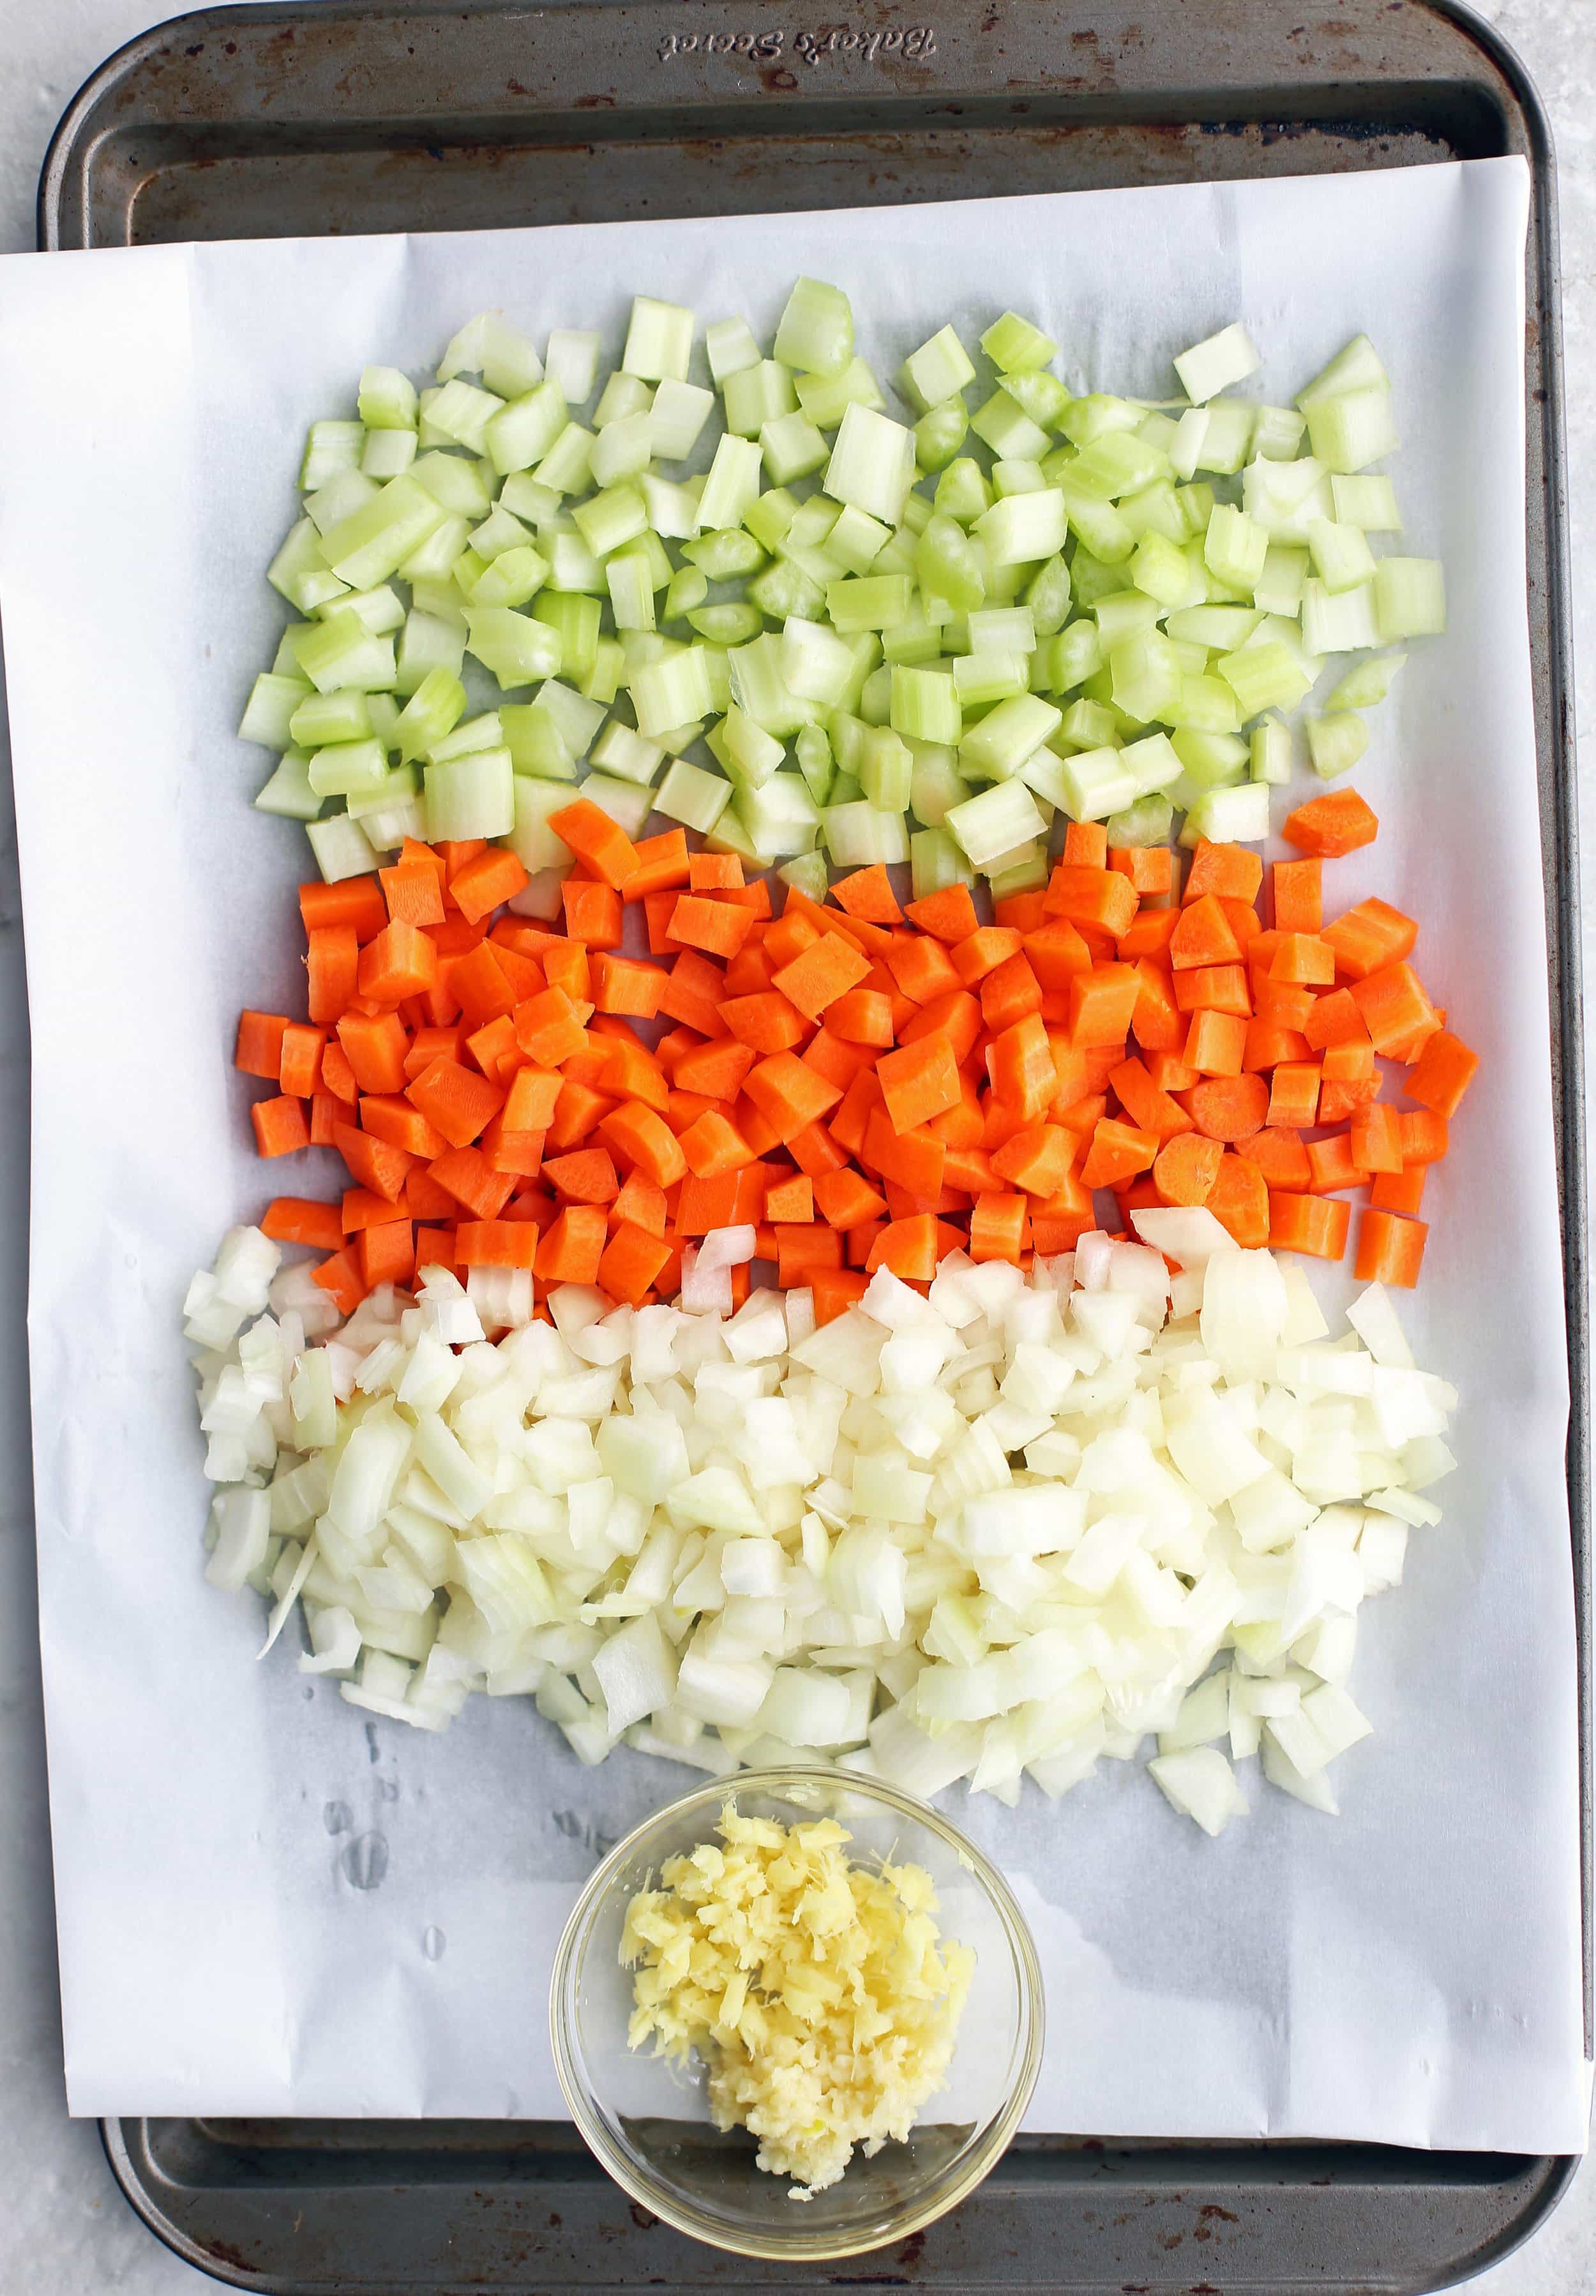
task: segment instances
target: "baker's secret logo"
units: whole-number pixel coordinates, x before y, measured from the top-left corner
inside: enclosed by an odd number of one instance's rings
[[[724,55],[768,62],[789,52],[813,68],[828,56],[853,57],[872,65],[894,57],[916,62],[937,53],[935,28],[924,25],[864,31],[842,25],[824,25],[815,29],[790,34],[782,29],[757,32],[713,31],[668,34],[660,38],[656,53],[661,62],[689,54]]]

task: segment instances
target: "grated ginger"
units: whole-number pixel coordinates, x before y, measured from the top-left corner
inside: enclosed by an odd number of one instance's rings
[[[924,2101],[944,2083],[975,1962],[969,1948],[939,1939],[932,1882],[921,1866],[883,1862],[878,1873],[849,1862],[843,1847],[852,1837],[831,1819],[793,1825],[742,1816],[728,1801],[713,1841],[665,1863],[661,1889],[640,1891],[629,1903],[620,1951],[624,1966],[637,1967],[628,2042],[680,2060],[695,2051],[708,2066],[709,2108],[717,2128],[744,2126],[759,2140],[758,2168],[798,2178],[791,2197],[804,2200],[839,2180],[857,2143],[872,2156],[888,2139],[905,2140]]]

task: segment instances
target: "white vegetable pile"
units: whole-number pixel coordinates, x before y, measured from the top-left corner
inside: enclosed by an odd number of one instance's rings
[[[1346,1691],[1361,1602],[1400,1580],[1409,1529],[1440,1520],[1423,1491],[1454,1464],[1442,1439],[1455,1391],[1414,1365],[1387,1293],[1371,1286],[1334,1341],[1299,1267],[1236,1246],[1204,1210],[1138,1211],[1139,1244],[1095,1234],[1031,1273],[951,1254],[924,1296],[883,1270],[858,1306],[817,1330],[808,1292],[757,1290],[732,1313],[730,1268],[753,1255],[752,1228],[712,1234],[684,1271],[684,1306],[611,1308],[590,1288],[554,1289],[549,1322],[532,1321],[529,1278],[509,1271],[431,1272],[417,1297],[379,1290],[340,1329],[325,1296],[257,1229],[234,1229],[185,1302],[213,1481],[209,1578],[274,1596],[267,1649],[299,1601],[311,1643],[300,1669],[339,1677],[346,1701],[389,1718],[441,1730],[473,1691],[531,1695],[586,1763],[621,1743],[718,1773],[749,1763],[833,1759],[928,1797],[962,1778],[1013,1805],[1027,1772],[1052,1796],[1158,1734],[1152,1774],[1171,1802],[1214,1834],[1245,1804],[1231,1760],[1259,1754],[1270,1781],[1333,1815],[1327,1765],[1371,1727]]]
[[[1011,311],[967,346],[949,324],[908,352],[887,389],[857,350],[849,299],[833,285],[799,279],[766,346],[741,317],[699,326],[692,310],[637,297],[618,364],[602,384],[599,334],[556,329],[543,349],[495,313],[469,322],[422,391],[392,366],[364,371],[356,411],[312,424],[299,478],[304,505],[267,576],[298,615],[247,703],[240,734],[281,753],[257,805],[303,821],[325,878],[366,873],[405,838],[503,840],[533,875],[517,907],[552,915],[569,852],[548,824],[576,782],[633,837],[655,813],[821,897],[831,866],[909,863],[916,897],[979,874],[1002,896],[1044,885],[1055,816],[1108,821],[1116,845],[1163,844],[1181,810],[1184,840],[1257,840],[1268,832],[1269,787],[1291,778],[1289,716],[1330,671],[1305,732],[1312,767],[1328,779],[1355,765],[1407,640],[1445,628],[1440,563],[1381,548],[1402,523],[1385,461],[1397,447],[1388,379],[1369,339],[1358,336],[1287,407],[1231,395],[1261,364],[1244,326],[1233,324],[1173,360],[1182,396],[1162,406],[1066,385],[1052,370],[1060,347]]]

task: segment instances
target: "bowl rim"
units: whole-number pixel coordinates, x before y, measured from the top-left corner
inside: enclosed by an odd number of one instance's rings
[[[555,2069],[571,2119],[602,2168],[633,2201],[692,2239],[730,2253],[777,2262],[818,2262],[868,2252],[922,2230],[959,2204],[989,2175],[1015,2132],[1033,2094],[1042,2063],[1045,2023],[1045,1992],[1041,1964],[1028,1923],[1007,1880],[981,1849],[935,1807],[880,1779],[831,1767],[791,1765],[719,1775],[659,1806],[611,1849],[590,1876],[564,1926],[553,1961],[549,1990],[550,2032]],[[619,1869],[652,1832],[667,1821],[750,1792],[787,1794],[795,1787],[854,1792],[927,1827],[970,1868],[1003,1919],[1019,1971],[1023,2054],[1019,2072],[1001,2111],[987,2124],[954,2182],[932,2199],[905,2208],[885,2230],[876,2226],[861,2235],[782,2228],[779,2235],[735,2238],[665,2192],[617,2149],[577,2070],[565,2014],[573,1966],[601,1902]]]

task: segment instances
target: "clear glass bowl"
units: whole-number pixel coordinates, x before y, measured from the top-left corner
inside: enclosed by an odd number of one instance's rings
[[[574,2120],[602,2164],[634,2201],[685,2234],[735,2253],[794,2263],[843,2257],[902,2238],[937,2218],[975,2187],[1000,2158],[1028,2102],[1040,2067],[1044,2027],[1043,1985],[1034,1944],[1012,1893],[986,1857],[937,1811],[883,1784],[833,1770],[754,1771],[710,1781],[656,1813],[614,1849],[592,1877],[562,1936],[552,1979],[551,2017],[555,2064]],[[734,1796],[740,1812],[790,1824],[823,1816],[837,1818],[853,1836],[847,1854],[857,1862],[912,1861],[927,1869],[937,1892],[941,1933],[972,1948],[976,1970],[958,2032],[947,2087],[929,2100],[907,2142],[888,2144],[869,2160],[857,2148],[841,2181],[809,2200],[791,2199],[790,2179],[757,2169],[755,2141],[741,2128],[721,2134],[708,2119],[705,2076],[695,2057],[685,2068],[626,2046],[633,1980],[618,1958],[626,1910],[634,1892],[656,1883],[663,1862],[711,1837],[724,1802]]]

